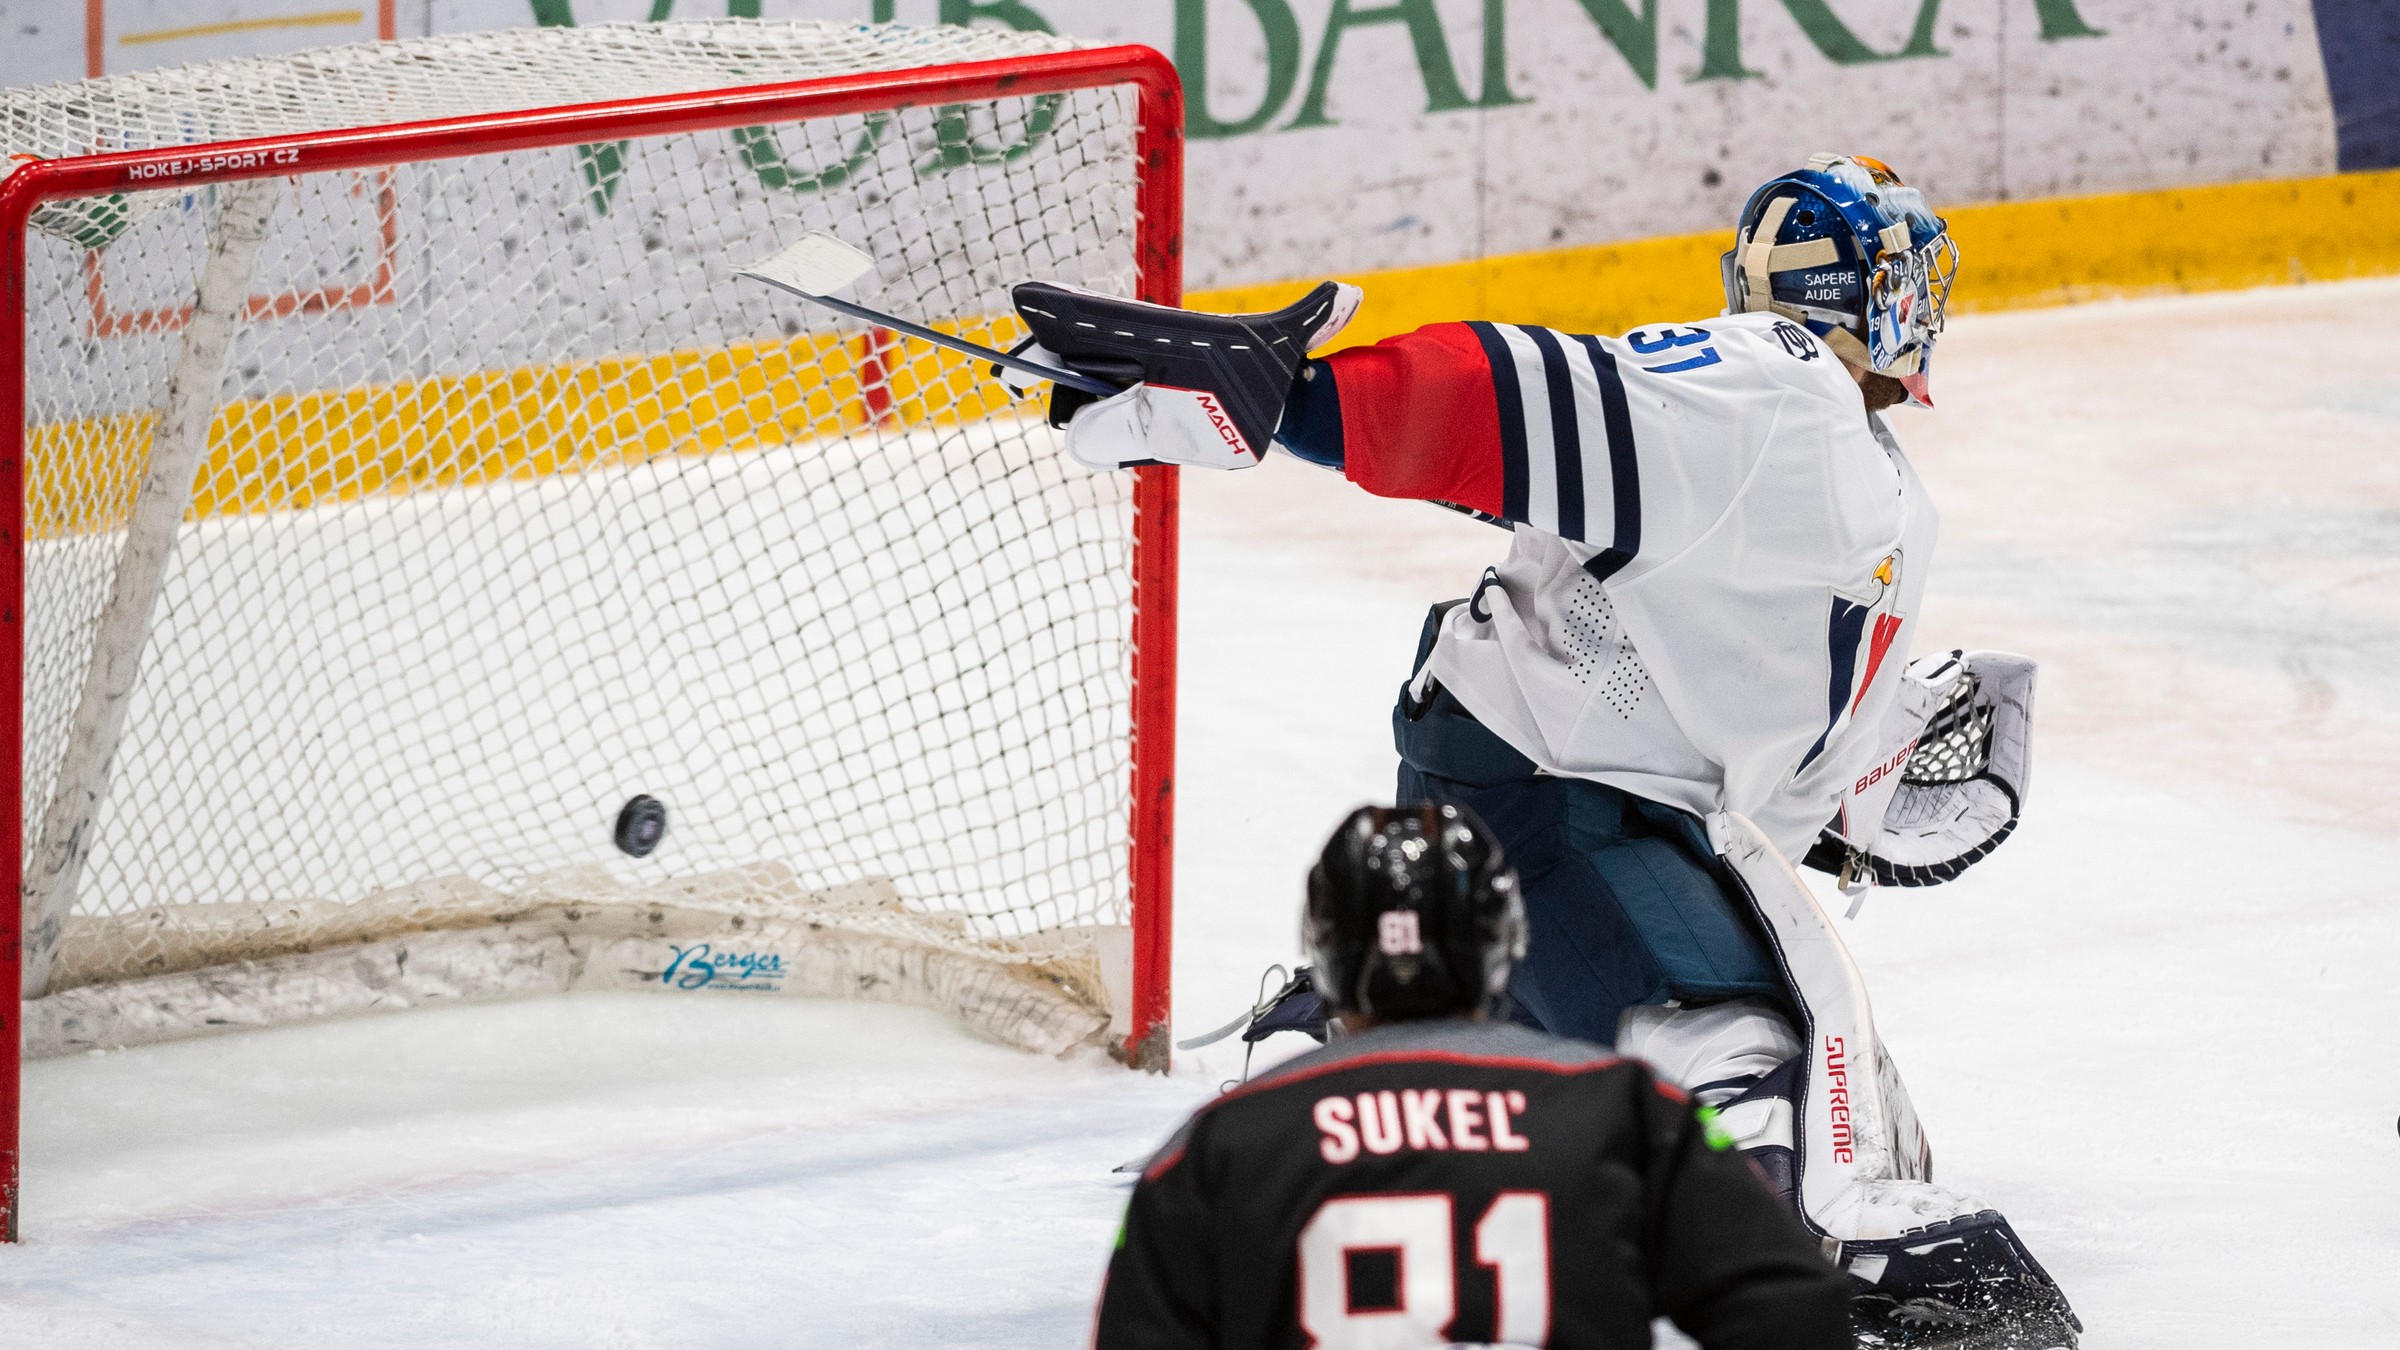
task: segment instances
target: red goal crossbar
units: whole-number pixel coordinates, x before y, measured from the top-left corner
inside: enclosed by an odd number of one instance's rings
[[[583,144],[647,135],[701,132],[830,116],[1130,85],[1138,91],[1136,271],[1138,297],[1167,305],[1181,300],[1183,94],[1173,63],[1149,46],[1122,45],[960,64],[212,144],[23,162],[0,181],[0,709],[0,877],[13,901],[0,904],[0,1241],[19,1236],[23,919],[23,739],[27,229],[32,213],[47,200],[199,185]],[[1174,468],[1139,468],[1134,493],[1130,899],[1134,941],[1129,1028],[1121,1052],[1136,1067],[1163,1069],[1167,1062],[1171,940],[1177,577],[1179,489]]]

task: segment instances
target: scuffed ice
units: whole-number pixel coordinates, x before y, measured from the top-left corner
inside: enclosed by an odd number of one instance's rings
[[[1875,897],[1845,926],[1936,1150],[1938,1179],[1998,1204],[2077,1304],[2096,1348],[2384,1347],[2400,1338],[2400,1219],[2392,1205],[2400,1025],[2400,673],[2400,283],[2378,282],[1958,320],[1942,347],[1935,413],[1894,418],[1946,516],[1921,647],[2002,646],[2042,660],[2032,805],[2016,838],[1958,884]],[[1241,1064],[1238,1044],[1186,1056],[1171,1079],[1037,1060],[968,1039],[933,1015],[882,1007],[576,996],[241,1036],[34,1065],[28,1079],[28,1245],[0,1253],[0,1343],[70,1350],[202,1346],[1062,1346],[1080,1344],[1124,1192],[1109,1168],[1144,1151]],[[1266,962],[1293,960],[1299,877],[1343,809],[1391,790],[1388,712],[1427,602],[1465,592],[1500,537],[1429,507],[1370,500],[1323,473],[1280,462],[1243,475],[1187,475],[1177,1010],[1185,1028],[1215,1025],[1249,1001]]]

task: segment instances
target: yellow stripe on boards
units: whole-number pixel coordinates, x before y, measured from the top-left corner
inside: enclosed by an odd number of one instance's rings
[[[858,336],[811,335],[784,342],[492,372],[235,402],[218,410],[187,519],[304,509],[384,495],[575,473],[669,457],[736,452],[856,432],[877,418],[867,404],[863,344]],[[36,426],[28,439],[27,530],[30,538],[56,538],[122,528],[130,516],[156,418],[150,414],[124,414]],[[893,429],[980,419],[1010,409],[1007,392],[970,359],[904,339],[878,356],[889,397],[885,424]],[[978,320],[943,327],[1003,348],[1022,334],[1013,316],[999,324]]]
[[[351,9],[234,20],[126,34],[118,39],[120,45],[131,46],[258,31],[269,31],[292,28],[360,26],[367,20],[363,10]]]
[[[2400,273],[2400,170],[2118,194],[1961,206],[1945,210],[1963,257],[1951,307],[1956,312],[2032,307],[2108,298],[2229,289]],[[1474,319],[1541,325],[1574,332],[1617,334],[1641,324],[1700,320],[1723,310],[1718,258],[1733,243],[1728,230],[1502,256],[1472,262],[1344,275],[1366,289],[1366,302],[1335,348],[1362,345],[1434,322]],[[1196,293],[1186,303],[1216,312],[1248,312],[1288,305],[1319,278]]]
[[[239,402],[219,410],[191,511],[192,518],[306,508],[388,494],[578,472],[672,455],[716,454],[852,432],[868,423],[857,337],[808,336],[788,342],[490,372]],[[1952,307],[1961,312],[2400,273],[2400,170],[1955,208],[1947,212],[1964,257]],[[1435,322],[1477,318],[1614,334],[1641,324],[1707,318],[1722,309],[1717,258],[1732,242],[1725,230],[1347,276],[1366,287],[1366,304],[1338,346],[1360,345]],[[36,426],[28,439],[27,530],[36,539],[123,527],[152,435],[150,414],[131,414]],[[1006,392],[967,359],[911,341],[887,355],[894,426],[970,421],[1007,410]],[[1227,313],[1275,308],[1299,297],[1313,280],[1194,293],[1193,306]],[[949,326],[1003,348],[1021,334],[1014,317]]]
[[[1952,217],[1964,260],[1953,302],[1969,310],[2030,307],[2088,300],[2349,279],[2400,273],[2400,169],[2135,193],[1990,204],[1960,209]]]

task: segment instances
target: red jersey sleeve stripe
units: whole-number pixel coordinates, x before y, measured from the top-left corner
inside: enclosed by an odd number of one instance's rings
[[[1478,334],[1466,323],[1444,323],[1324,358],[1336,381],[1341,411],[1345,475],[1368,492],[1385,497],[1445,501],[1509,519],[1508,475],[1493,365]],[[1516,452],[1524,453],[1521,430]]]

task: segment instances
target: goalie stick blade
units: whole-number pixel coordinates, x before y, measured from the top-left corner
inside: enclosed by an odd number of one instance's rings
[[[813,298],[826,297],[853,284],[876,269],[875,258],[829,233],[813,232],[788,247],[737,273]]]

